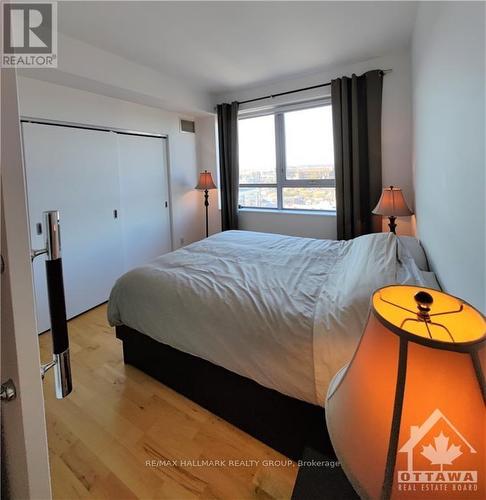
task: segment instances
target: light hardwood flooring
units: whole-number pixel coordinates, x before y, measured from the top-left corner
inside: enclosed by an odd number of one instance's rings
[[[123,363],[121,345],[106,321],[106,306],[103,305],[71,321],[69,327],[74,390],[65,400],[55,400],[52,373],[47,374],[44,385],[53,495],[55,499],[104,498],[115,500],[138,498],[149,499],[290,499],[297,472],[297,466],[278,453],[136,369]],[[51,360],[51,340],[49,332],[40,337],[41,356],[43,363]],[[226,461],[224,466],[204,464],[203,460]],[[155,466],[146,465],[151,460]]]

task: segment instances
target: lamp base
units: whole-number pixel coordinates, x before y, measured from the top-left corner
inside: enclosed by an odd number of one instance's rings
[[[208,226],[208,217],[209,197],[209,192],[207,188],[204,192],[204,198],[205,212],[206,232],[206,239],[209,235]]]
[[[397,224],[395,223],[396,219],[396,217],[394,216],[389,216],[389,223],[388,225],[390,229],[390,233],[391,232],[395,234],[396,234],[396,230]]]

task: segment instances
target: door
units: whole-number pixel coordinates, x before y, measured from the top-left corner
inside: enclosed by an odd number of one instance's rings
[[[20,127],[18,115],[15,73],[13,69],[1,69],[1,215],[1,252],[4,265],[1,277],[1,382],[12,379],[17,391],[17,397],[9,402],[2,401],[1,421],[2,425],[2,498],[8,489],[10,498],[25,498],[48,499],[51,495],[44,404],[41,385],[39,349],[36,331],[26,196],[21,152]]]
[[[118,135],[120,194],[120,214],[123,227],[123,236],[124,266],[125,270],[141,265],[164,253],[171,251],[171,237],[168,176],[166,153],[167,140],[162,138],[122,134]]]
[[[66,305],[68,319],[106,301],[114,282],[123,273],[121,227],[115,211],[119,209],[118,161],[117,152],[117,135],[111,132],[45,124],[22,123],[32,248],[42,248],[45,239],[42,215],[44,211],[55,209],[61,213],[61,234]],[[33,264],[37,314],[38,332],[49,329],[49,323],[44,256],[35,259]]]

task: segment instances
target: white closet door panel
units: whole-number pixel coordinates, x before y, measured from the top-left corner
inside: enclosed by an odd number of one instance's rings
[[[117,137],[114,133],[57,126],[23,123],[25,162],[32,243],[33,248],[44,247],[45,236],[37,234],[37,223],[43,223],[43,211],[59,209],[61,221],[61,238],[67,313],[69,318],[81,313],[107,300],[112,286],[122,272],[121,230],[119,220],[114,218],[113,210],[119,208],[119,195],[117,155]],[[50,327],[48,310],[44,260],[44,256],[34,259],[34,278],[37,304],[38,330],[43,331]]]
[[[168,177],[166,157],[166,139],[159,138],[118,134],[118,140],[119,146],[120,214],[123,230],[124,265],[126,270],[143,264],[162,254],[171,251],[170,214],[168,204],[169,200]]]

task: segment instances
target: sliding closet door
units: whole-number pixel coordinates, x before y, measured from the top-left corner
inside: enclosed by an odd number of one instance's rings
[[[120,221],[114,217],[114,210],[119,207],[117,140],[116,133],[39,124],[23,123],[24,148],[32,248],[42,248],[45,242],[42,212],[48,210],[59,209],[61,218],[61,237],[67,312],[70,318],[107,300],[112,286],[123,271]],[[40,332],[49,328],[44,256],[34,259],[34,276],[37,307],[38,328]]]
[[[166,155],[166,139],[152,137],[118,134],[120,194],[120,218],[123,228],[123,246],[125,270],[141,265],[164,253],[171,251],[171,240],[168,177]]]

